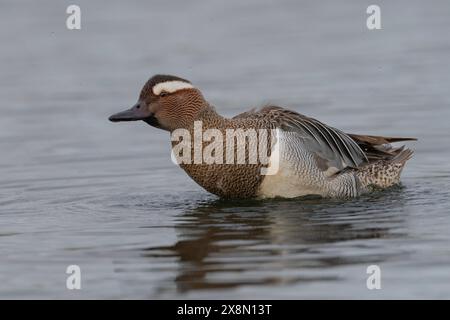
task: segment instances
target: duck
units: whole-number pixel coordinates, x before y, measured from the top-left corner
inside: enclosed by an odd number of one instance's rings
[[[183,156],[183,161],[176,162],[195,182],[209,192],[223,198],[237,199],[254,198],[293,198],[305,196],[318,196],[326,198],[352,198],[377,190],[389,188],[400,183],[400,175],[406,163],[413,156],[413,151],[402,146],[394,148],[393,143],[404,141],[413,141],[417,138],[389,137],[346,133],[315,119],[286,108],[274,105],[268,105],[247,111],[230,118],[222,116],[215,109],[204,97],[201,91],[188,80],[172,75],[157,74],[150,78],[145,84],[140,92],[137,103],[129,109],[112,115],[108,119],[113,122],[142,121],[153,127],[167,131],[171,134],[172,157],[176,148],[179,156]],[[265,146],[267,150],[266,157],[261,157],[261,161],[250,161],[250,151],[238,154],[240,149],[254,149]],[[205,151],[208,147],[213,160],[205,161],[206,157],[196,156],[194,145]],[[199,136],[198,128],[201,136],[213,132],[208,139],[203,139],[198,143],[189,143],[193,137]],[[254,131],[262,143],[253,141],[245,133]],[[224,161],[218,155],[224,152],[234,161]],[[236,144],[228,144],[229,140],[227,135],[231,131],[234,135],[232,139]],[[226,142],[219,139],[221,134],[227,137]],[[184,148],[180,151],[180,141],[184,141]],[[176,136],[184,135],[182,139]]]

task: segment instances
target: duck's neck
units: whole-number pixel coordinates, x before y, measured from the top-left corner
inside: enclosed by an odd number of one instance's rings
[[[214,107],[208,104],[203,108],[203,109],[199,111],[195,117],[190,122],[185,129],[190,130],[194,128],[194,123],[198,121],[201,122],[203,128],[206,129],[212,128],[217,129],[221,129],[226,127],[230,119],[224,117],[217,113]]]

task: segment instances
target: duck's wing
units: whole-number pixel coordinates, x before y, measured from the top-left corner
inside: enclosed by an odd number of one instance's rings
[[[348,167],[358,167],[368,162],[367,156],[355,141],[347,134],[337,129],[327,125],[315,119],[307,117],[296,112],[279,107],[269,106],[258,110],[254,110],[237,115],[234,119],[248,119],[262,121],[269,123],[271,128],[281,128],[286,139],[286,142],[295,147],[306,148],[309,152],[313,153],[316,159],[325,170],[333,167],[333,171],[338,171]]]
[[[391,144],[392,143],[404,141],[416,141],[416,138],[392,137],[366,135],[348,134],[360,147],[365,153],[370,161],[385,160],[391,160],[404,150],[404,145],[398,148],[394,148]]]

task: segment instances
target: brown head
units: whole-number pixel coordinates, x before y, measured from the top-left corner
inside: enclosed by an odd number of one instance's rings
[[[185,128],[192,124],[198,113],[208,105],[204,99],[200,91],[193,86],[189,81],[175,76],[167,75],[156,75],[149,79],[142,89],[138,101],[131,109],[113,115],[108,119],[113,122],[142,120],[155,127],[170,131],[180,128]]]

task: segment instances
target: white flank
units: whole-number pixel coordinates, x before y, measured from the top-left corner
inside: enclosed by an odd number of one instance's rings
[[[173,81],[162,82],[155,85],[152,90],[155,95],[160,95],[162,91],[169,93],[173,93],[179,90],[183,89],[187,89],[194,88],[192,84],[182,81],[175,80]]]
[[[304,176],[303,172],[298,170],[298,166],[295,161],[293,162],[291,157],[286,157],[286,149],[284,144],[287,143],[285,135],[282,130],[277,129],[277,141],[275,147],[274,145],[275,152],[271,154],[269,167],[258,190],[258,196],[262,198],[272,198],[276,197],[291,198],[314,194],[321,194],[320,190],[315,189],[308,176]]]

